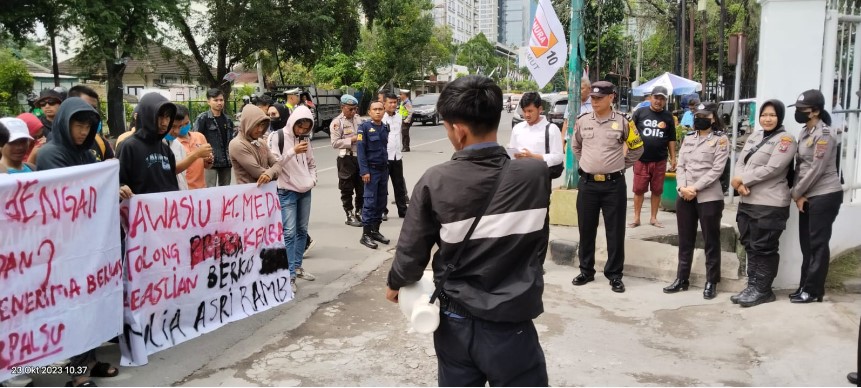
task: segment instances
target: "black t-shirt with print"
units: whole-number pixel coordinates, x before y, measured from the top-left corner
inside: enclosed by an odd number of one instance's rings
[[[644,151],[639,160],[642,162],[653,162],[666,160],[668,157],[668,142],[676,140],[676,134],[674,120],[672,114],[666,110],[659,112],[655,112],[649,107],[643,107],[635,111],[632,119],[636,126],[644,143]]]

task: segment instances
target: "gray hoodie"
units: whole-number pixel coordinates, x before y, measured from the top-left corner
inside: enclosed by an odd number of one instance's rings
[[[38,170],[46,170],[95,163],[96,161],[90,149],[93,145],[100,119],[96,110],[82,99],[77,97],[72,97],[65,100],[61,105],[53,122],[52,139],[38,151],[36,163]],[[74,144],[70,130],[70,119],[78,113],[77,119],[89,120],[91,124],[89,133],[83,144],[79,145]],[[92,114],[78,114],[83,112],[89,112]]]

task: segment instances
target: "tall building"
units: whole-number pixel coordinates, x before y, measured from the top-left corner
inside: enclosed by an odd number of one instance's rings
[[[535,0],[435,0],[433,12],[436,26],[448,25],[453,32],[453,41],[458,44],[464,43],[481,32],[492,44],[499,44],[509,47],[518,47],[525,44],[534,16]]]

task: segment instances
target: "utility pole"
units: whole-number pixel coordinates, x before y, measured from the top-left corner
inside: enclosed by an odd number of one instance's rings
[[[598,19],[598,32],[597,48],[596,67],[596,75],[595,79],[600,81],[601,57],[601,37],[602,27],[601,23],[602,15],[603,4],[603,0],[598,0],[599,4]],[[572,7],[573,10],[573,4]],[[582,20],[581,23],[582,26]]]
[[[685,37],[686,7],[686,0],[680,0],[680,8],[681,15],[679,21],[681,31],[679,36],[680,58],[679,75],[681,75],[685,68],[685,44],[686,46]]]
[[[695,22],[696,12],[691,11],[690,14],[689,43],[688,58],[688,77],[686,78],[693,80],[694,64],[694,48],[695,26]]]
[[[724,47],[726,39],[725,38],[724,28],[726,13],[726,0],[720,0],[720,11],[719,34],[719,51],[717,75],[718,84],[717,88],[718,88],[716,95],[716,102],[720,102],[723,97],[723,72],[724,54],[725,52]]]
[[[702,25],[701,29],[702,33],[701,60],[702,65],[701,68],[701,83],[705,89],[707,79],[706,63],[707,39],[707,12],[703,9],[702,20]],[[704,89],[703,98],[707,98]]]
[[[571,8],[569,30],[569,57],[568,80],[568,108],[569,118],[566,130],[568,138],[572,138],[575,122],[580,112],[580,90],[582,74],[581,52],[581,48],[586,49],[583,40],[583,32],[582,13],[584,4],[584,0],[571,0]],[[563,188],[570,190],[577,188],[579,181],[579,164],[570,150],[564,154],[566,158],[565,165],[565,181]]]

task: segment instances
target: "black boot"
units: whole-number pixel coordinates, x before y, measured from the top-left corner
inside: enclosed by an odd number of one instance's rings
[[[772,284],[777,272],[780,257],[776,255],[771,257],[767,257],[757,258],[755,270],[755,280],[753,289],[747,294],[739,298],[739,305],[742,307],[750,307],[765,303],[774,302],[776,299],[772,289]]]
[[[752,256],[748,255],[748,266],[747,270],[748,282],[746,287],[742,291],[737,294],[730,297],[730,301],[734,304],[738,304],[741,297],[746,295],[750,293],[753,289],[755,283],[756,271],[753,270],[755,265],[755,259],[751,260]]]
[[[345,224],[349,226],[356,227],[361,227],[362,225],[361,221],[357,220],[352,211],[348,210],[345,209],[346,217],[346,219]]]
[[[671,285],[663,288],[663,293],[675,293],[680,291],[684,291],[688,290],[690,284],[688,279],[682,280],[677,278]]]
[[[370,237],[374,240],[384,244],[389,244],[390,240],[384,236],[379,232],[379,229],[380,225],[378,224],[372,228],[370,233],[369,234]]]
[[[364,226],[363,234],[360,240],[361,244],[372,249],[377,249],[378,247],[371,235],[373,228],[368,225]]]
[[[363,223],[363,220],[361,214],[361,208],[356,208],[358,209],[354,214],[355,219],[361,224]]]
[[[802,285],[797,288],[797,290],[790,294],[789,295],[790,298],[797,298],[800,294],[804,292]]]
[[[704,299],[709,300],[714,299],[716,296],[716,285],[717,283],[710,282],[706,282],[705,286],[704,287],[703,295]]]

